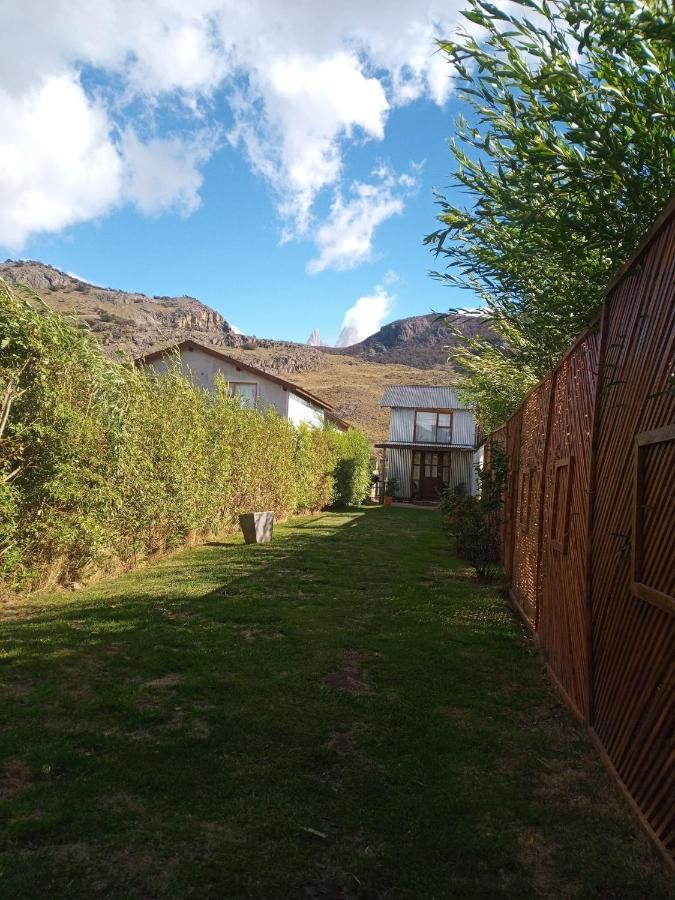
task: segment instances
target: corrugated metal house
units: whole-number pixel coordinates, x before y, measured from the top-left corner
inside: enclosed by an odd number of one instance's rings
[[[337,416],[330,405],[308,391],[291,382],[247,364],[216,349],[188,339],[180,343],[150,353],[136,359],[136,364],[151,369],[158,374],[166,372],[169,367],[178,363],[184,373],[205,389],[212,390],[218,374],[228,383],[230,394],[238,397],[242,403],[265,410],[271,407],[296,426],[304,422],[314,427],[321,427],[328,424],[344,432],[351,426]]]
[[[468,493],[476,493],[475,464],[479,439],[475,417],[471,408],[460,402],[452,388],[441,386],[412,386],[392,385],[386,389],[380,405],[390,408],[390,425],[388,442],[377,445],[384,450],[384,480],[395,479],[397,484],[393,493],[398,500],[437,501],[444,490],[463,485]]]

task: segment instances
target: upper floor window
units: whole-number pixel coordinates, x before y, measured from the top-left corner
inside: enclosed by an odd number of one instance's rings
[[[229,381],[229,392],[230,396],[237,397],[243,406],[255,408],[257,400],[258,385],[254,382],[237,382]]]
[[[415,441],[426,443],[437,443],[450,444],[452,437],[452,416],[451,412],[427,411],[417,410],[415,414]]]

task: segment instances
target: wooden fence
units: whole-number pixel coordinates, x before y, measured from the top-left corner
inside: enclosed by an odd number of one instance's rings
[[[586,725],[603,758],[613,772],[644,826],[672,863],[675,852],[675,394],[674,357],[675,315],[675,200],[655,224],[635,254],[608,287],[599,316],[575,342],[557,368],[528,395],[517,412],[488,438],[486,460],[497,443],[507,450],[508,469],[502,535],[502,561],[510,580],[512,598],[541,645],[551,675],[564,698]]]

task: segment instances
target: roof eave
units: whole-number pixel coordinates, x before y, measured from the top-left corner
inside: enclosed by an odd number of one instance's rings
[[[308,400],[317,405],[325,412],[332,412],[332,407],[320,398],[308,391],[295,384],[242,361],[237,358],[221,352],[216,349],[189,339],[185,340],[138,357],[133,360],[134,364],[147,364],[183,347],[201,350],[214,357],[233,364],[240,370],[245,370],[278,384],[293,393]]]

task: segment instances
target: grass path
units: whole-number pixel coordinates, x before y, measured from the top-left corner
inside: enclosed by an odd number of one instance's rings
[[[436,515],[426,510],[371,509],[295,520],[278,529],[273,545],[245,546],[235,537],[181,554],[153,567],[80,592],[28,599],[2,612],[0,727],[0,896],[11,898],[171,897],[316,898],[669,897],[674,886],[579,729],[554,695],[527,638],[493,589],[478,586],[450,555]]]

